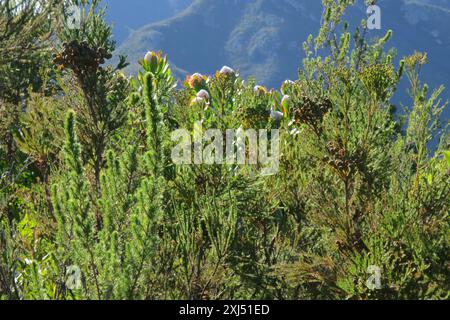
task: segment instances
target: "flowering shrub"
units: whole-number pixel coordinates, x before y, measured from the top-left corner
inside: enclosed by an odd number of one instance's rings
[[[305,42],[307,56],[296,80],[288,80],[273,90],[241,78],[236,70],[226,66],[211,76],[195,73],[187,78],[182,89],[177,87],[167,57],[153,51],[144,55],[137,77],[128,78],[120,71],[125,65],[124,60],[115,68],[103,65],[113,50],[109,30],[93,8],[83,31],[64,34],[64,44],[53,57],[56,88],[45,88],[26,97],[27,112],[18,117],[15,140],[0,149],[0,299],[448,299],[450,290],[449,253],[450,140],[447,130],[439,126],[440,116],[446,105],[439,100],[442,88],[432,91],[419,80],[420,70],[426,61],[426,54],[416,53],[395,65],[393,57],[383,50],[391,34],[372,44],[358,31],[354,36],[356,46],[349,45],[350,34],[343,28],[342,42],[327,41],[338,37],[330,26],[339,21],[346,2],[325,1],[327,11],[319,37]],[[226,161],[222,164],[197,162],[195,150],[202,157],[212,140],[203,134],[207,129],[217,129],[229,148],[244,156],[253,152],[248,143],[280,139],[279,170],[270,176],[261,174],[261,162]],[[411,83],[411,110],[402,117],[394,112],[391,99],[403,74]],[[187,131],[192,164],[175,164],[172,160],[174,147],[181,142],[170,139],[175,130]],[[248,135],[243,146],[226,136],[227,131],[238,132],[271,132],[266,138]],[[376,270],[376,286],[369,283],[371,270]],[[429,148],[432,140],[439,140],[436,149]]]

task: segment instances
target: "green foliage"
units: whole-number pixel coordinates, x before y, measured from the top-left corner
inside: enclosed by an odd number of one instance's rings
[[[444,155],[448,165],[450,166],[450,152],[448,151],[444,151]]]
[[[393,64],[393,52],[383,49],[393,33],[369,43],[359,28],[352,38],[347,26],[338,29],[343,13],[353,1],[325,1],[325,20],[317,38],[310,37],[304,44],[307,56],[295,82],[287,81],[278,92],[242,80],[235,71],[225,68],[209,77],[197,74],[187,78],[183,89],[176,89],[168,59],[160,53],[150,52],[143,58],[137,78],[129,80],[119,71],[125,60],[116,68],[102,66],[115,47],[97,1],[83,3],[83,29],[59,32],[59,39],[65,42],[54,56],[55,71],[41,70],[48,80],[37,90],[28,89],[23,111],[19,103],[8,100],[8,108],[1,111],[14,116],[2,122],[2,134],[14,133],[14,139],[0,149],[0,299],[448,299],[450,294],[449,145],[448,126],[438,121],[447,105],[440,100],[441,88],[430,93],[418,76],[427,56],[418,52],[404,58],[398,67]],[[176,165],[171,161],[171,131],[184,128],[195,138],[199,120],[205,129],[280,129],[280,169],[274,176],[261,176],[259,164],[216,164]],[[402,119],[390,101],[403,74],[410,80],[411,109]],[[369,282],[375,269],[380,271],[379,288]],[[436,150],[428,149],[432,139],[440,140]],[[194,147],[205,147],[211,141],[203,140]],[[282,112],[283,118],[270,117],[275,111]]]
[[[104,21],[104,9],[99,8],[99,1],[75,1],[81,8],[82,14],[79,28],[69,29],[65,28],[59,35],[59,39],[62,43],[60,50],[54,54],[53,62],[57,65],[59,70],[67,70],[68,74],[62,74],[75,80],[77,89],[81,91],[82,101],[78,100],[76,110],[80,117],[80,140],[85,148],[83,160],[93,166],[96,184],[99,184],[100,172],[104,164],[104,155],[112,137],[115,133],[124,123],[126,119],[126,103],[124,103],[127,94],[128,80],[119,70],[126,66],[125,57],[121,56],[115,69],[111,66],[103,67],[107,59],[111,59],[115,46],[112,36],[112,29]],[[63,87],[64,93],[73,88],[68,89]]]

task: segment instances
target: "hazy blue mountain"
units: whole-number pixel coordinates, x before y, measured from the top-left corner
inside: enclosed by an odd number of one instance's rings
[[[107,6],[106,14],[106,18],[110,23],[114,23],[114,36],[116,41],[120,43],[128,37],[132,32],[141,27],[150,23],[160,21],[171,17],[191,4],[192,0],[108,0],[104,0],[103,4]]]
[[[114,12],[120,11],[122,22],[124,13],[137,24],[147,19],[147,23],[137,30],[131,33],[118,49],[117,53],[126,53],[132,63],[128,70],[131,74],[137,71],[137,62],[149,50],[161,50],[169,55],[170,60],[180,78],[186,74],[195,72],[212,73],[223,65],[229,65],[239,70],[244,77],[254,76],[262,83],[272,87],[278,87],[282,81],[288,78],[295,78],[303,56],[302,43],[310,33],[317,34],[323,10],[320,0],[193,0],[191,5],[182,10],[190,1],[177,1],[177,5],[171,6],[169,1],[142,1],[142,10],[132,1],[125,1],[116,9],[114,0],[110,0],[110,8]],[[389,29],[394,30],[394,38],[390,44],[398,49],[398,55],[402,56],[416,51],[427,51],[429,55],[429,63],[423,73],[424,78],[433,86],[444,84],[450,88],[450,63],[449,59],[450,47],[450,0],[383,0],[378,2],[382,10],[382,31],[370,31],[369,37],[382,36]],[[359,0],[357,5],[350,10],[346,18],[352,26],[357,26],[366,15],[366,7],[363,0]],[[164,12],[166,19],[156,22],[151,12]]]
[[[182,69],[179,74],[195,72],[211,73],[225,64],[238,68],[243,76],[253,75],[263,82],[271,85],[286,77],[294,77],[301,58],[301,44],[309,33],[318,29],[322,10],[320,1],[276,0],[269,1],[265,0],[250,1],[246,0],[196,0],[190,7],[171,18],[160,22],[149,24],[131,34],[117,51],[128,55],[130,61],[136,61],[148,50],[162,50],[169,55],[172,64]],[[136,72],[136,64],[130,68],[130,72]]]

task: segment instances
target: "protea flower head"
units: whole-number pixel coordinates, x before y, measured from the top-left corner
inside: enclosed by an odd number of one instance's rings
[[[190,77],[193,79],[203,79],[203,75],[199,73],[195,73]]]
[[[199,73],[195,73],[192,75],[187,77],[186,81],[190,88],[197,90],[199,90],[205,86],[206,82],[206,77]]]
[[[149,65],[151,70],[155,70],[158,65],[159,61],[161,57],[161,53],[157,53],[153,51],[148,51],[144,58],[144,59]]]
[[[203,90],[200,90],[197,94],[196,98],[199,98],[204,100],[209,101],[210,97],[209,93],[205,90],[201,89]]]
[[[227,76],[235,76],[236,74],[235,70],[227,66],[223,66],[219,73],[220,75]]]
[[[267,89],[265,87],[258,85],[257,84],[254,88],[254,93],[259,97],[260,97],[267,93]]]
[[[281,121],[284,117],[284,114],[282,112],[278,111],[274,111],[272,110],[270,114],[270,116],[272,120],[277,122]]]
[[[155,51],[150,51],[148,52],[147,52],[144,58],[144,60],[148,62],[149,63],[154,62],[152,61],[157,61],[158,57],[157,53],[153,52]]]

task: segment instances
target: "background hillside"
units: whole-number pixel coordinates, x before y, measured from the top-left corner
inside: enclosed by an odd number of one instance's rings
[[[121,0],[108,0],[103,3],[107,5],[106,16],[107,21],[114,24],[114,36],[116,41],[121,42],[125,40],[131,33],[143,26],[148,24],[170,18],[189,5],[193,1],[189,0],[129,0],[125,1]]]

